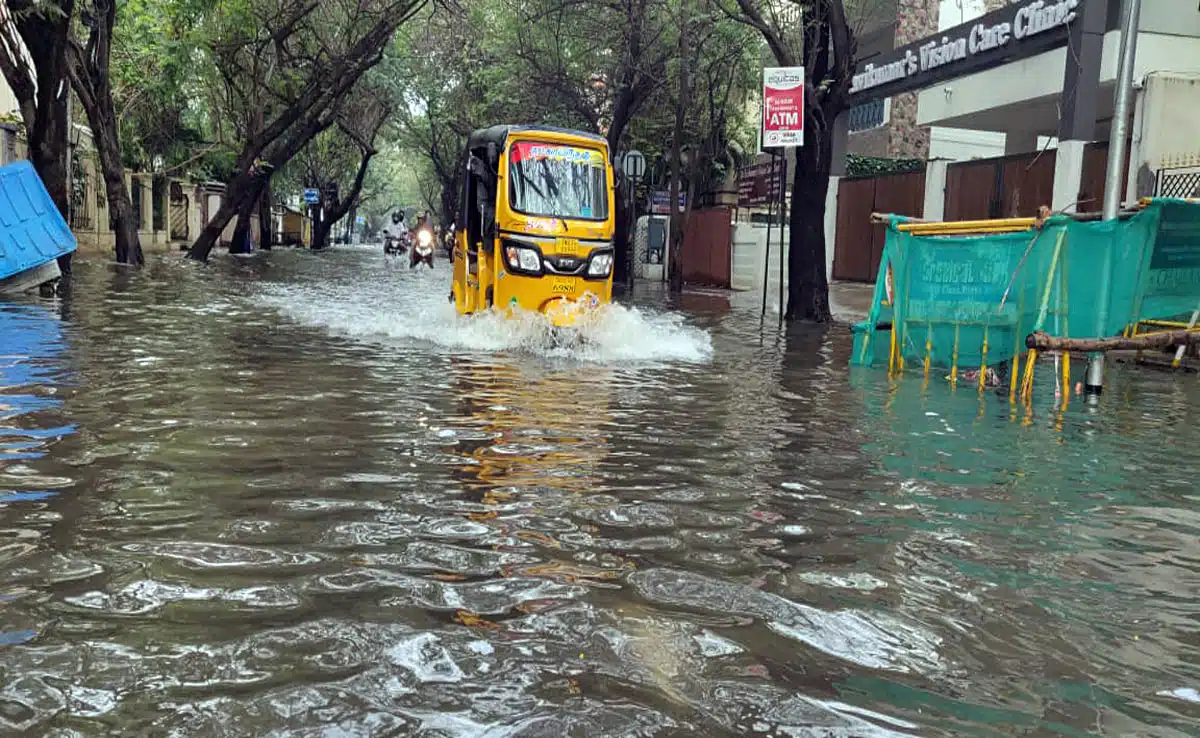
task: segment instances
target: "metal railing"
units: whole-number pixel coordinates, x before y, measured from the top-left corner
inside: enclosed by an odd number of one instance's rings
[[[1189,167],[1162,168],[1156,173],[1155,190],[1155,197],[1188,199],[1200,196],[1200,166],[1187,166]]]

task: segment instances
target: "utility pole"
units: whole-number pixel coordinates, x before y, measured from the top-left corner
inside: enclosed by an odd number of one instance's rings
[[[1105,221],[1115,220],[1119,217],[1133,97],[1133,79],[1139,27],[1141,0],[1125,0],[1122,27],[1118,72],[1114,96],[1114,112],[1111,128],[1105,184],[1102,217]],[[1111,248],[1106,251],[1104,270],[1101,275],[1097,320],[1097,337],[1105,337],[1108,333],[1108,311],[1111,294],[1113,252]],[[1090,396],[1101,395],[1104,381],[1105,360],[1103,352],[1093,352],[1089,357],[1084,392]]]

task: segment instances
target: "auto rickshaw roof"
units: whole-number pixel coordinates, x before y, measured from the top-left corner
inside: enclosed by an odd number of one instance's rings
[[[547,126],[519,125],[496,125],[474,131],[468,139],[468,148],[473,150],[484,147],[489,143],[495,143],[501,150],[510,135],[525,133],[549,133],[564,134],[588,139],[601,143],[607,144],[607,140],[603,137],[596,134],[557,127]]]

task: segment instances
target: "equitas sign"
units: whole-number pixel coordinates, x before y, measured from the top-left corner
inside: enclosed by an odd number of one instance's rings
[[[1018,46],[1044,40],[1055,46],[1065,42],[1065,30],[1076,18],[1084,0],[1035,0],[989,13],[977,22],[956,27],[937,37],[926,39],[896,50],[882,59],[869,61],[853,77],[850,93],[855,95],[878,88],[906,83],[906,87],[927,83],[974,70],[957,68],[970,66],[969,61],[978,57],[1006,56],[1005,52],[1015,52]],[[1045,50],[1040,43],[1037,49],[1030,48],[1031,54]]]

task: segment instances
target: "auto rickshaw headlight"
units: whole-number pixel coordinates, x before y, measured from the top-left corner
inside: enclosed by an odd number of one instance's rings
[[[610,274],[613,264],[613,256],[612,252],[604,252],[592,256],[589,264],[587,273],[589,277],[606,277]]]
[[[531,273],[539,273],[543,270],[539,253],[534,249],[522,247],[510,244],[505,247],[505,258],[510,270]]]

